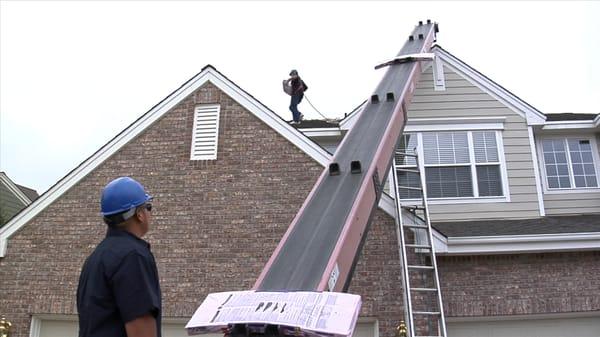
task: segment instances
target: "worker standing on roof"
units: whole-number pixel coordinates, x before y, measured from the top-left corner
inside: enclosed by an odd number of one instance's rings
[[[298,105],[302,100],[304,96],[304,92],[308,89],[307,85],[304,82],[298,75],[297,70],[292,70],[289,75],[291,75],[289,79],[283,81],[283,90],[291,96],[291,100],[289,108],[292,113],[293,119],[292,124],[298,124],[303,119],[303,115],[297,108]]]
[[[107,184],[101,195],[101,212],[108,227],[106,236],[84,263],[80,277],[77,292],[77,307],[79,318],[79,337],[161,337],[161,293],[155,259],[147,242],[141,239],[148,231],[150,227],[152,200],[140,183],[130,177],[120,177]]]

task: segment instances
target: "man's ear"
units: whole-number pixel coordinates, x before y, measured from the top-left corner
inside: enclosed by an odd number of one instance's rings
[[[144,215],[142,213],[142,209],[138,208],[139,209],[136,209],[135,215],[140,223],[143,219]]]

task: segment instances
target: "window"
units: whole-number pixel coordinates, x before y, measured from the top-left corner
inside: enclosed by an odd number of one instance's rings
[[[196,107],[194,114],[193,132],[191,146],[191,151],[190,160],[213,160],[217,158],[218,133],[219,125],[220,105],[204,105]]]
[[[413,148],[418,150],[424,169],[428,198],[466,198],[499,197],[503,196],[503,179],[498,144],[499,131],[458,131],[456,132],[427,132],[404,134],[400,140],[396,157],[396,165],[403,169],[398,171],[398,186],[420,187],[419,173],[405,170],[417,169],[415,158],[403,156],[404,152],[411,153]],[[399,188],[401,199],[412,199],[421,197],[421,191]]]
[[[404,153],[417,155],[417,134],[403,134],[401,137],[398,149],[395,154],[395,164],[407,170],[397,170],[398,185],[413,188],[421,188],[420,177],[419,172],[409,171],[417,169],[416,157],[404,154]],[[421,191],[412,189],[403,188],[399,190],[401,199],[406,199],[421,198]]]
[[[589,139],[571,138],[559,138],[555,139],[546,139],[542,140],[542,147],[544,164],[547,181],[548,189],[592,188],[597,188],[598,184],[591,141]]]

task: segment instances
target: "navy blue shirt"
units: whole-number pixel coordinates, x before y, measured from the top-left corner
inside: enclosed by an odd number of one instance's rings
[[[157,336],[161,337],[161,293],[155,260],[150,250],[150,245],[145,241],[126,231],[113,228],[109,228],[106,237],[86,260],[83,266],[79,281],[77,293],[77,305],[79,317],[79,337],[126,337],[125,323],[150,313],[155,317],[157,326]]]

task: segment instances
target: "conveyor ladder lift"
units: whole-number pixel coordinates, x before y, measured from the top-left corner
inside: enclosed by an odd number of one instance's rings
[[[257,279],[251,291],[210,294],[194,315],[186,327],[191,334],[204,333],[222,327],[230,337],[247,337],[252,334],[275,336],[293,335],[298,336],[332,336],[332,330],[340,337],[349,337],[354,329],[360,308],[360,299],[354,296],[338,296],[349,299],[344,310],[322,309],[323,305],[307,305],[300,299],[288,304],[286,295],[308,294],[312,298],[324,292],[340,293],[347,292],[383,191],[385,181],[392,166],[397,143],[406,123],[407,111],[423,69],[421,63],[432,59],[431,49],[438,30],[437,24],[428,20],[415,27],[396,57],[375,67],[386,69],[385,73],[351,128],[337,148],[329,164],[323,171]],[[405,290],[414,295],[406,302],[409,312],[410,337],[425,336],[437,336],[446,337],[437,274],[426,205],[425,201],[422,208],[415,207],[412,211],[416,220],[421,210],[425,226],[416,223],[399,225],[404,271]],[[414,233],[424,232],[428,238],[427,244],[404,243],[410,230]],[[437,295],[437,307],[420,308],[414,300]],[[234,296],[256,308],[248,311],[248,306],[238,309],[236,300],[229,301]],[[414,333],[422,326],[437,328],[438,333]],[[273,306],[264,305],[263,295],[275,298]],[[412,255],[429,260],[430,264],[413,262]],[[329,319],[343,311],[344,315],[328,326]],[[311,312],[291,321],[289,317],[296,317],[295,312]],[[416,284],[417,280],[426,280],[436,285]],[[281,312],[274,312],[277,304],[281,305]],[[266,314],[276,317],[268,320],[263,319]],[[413,249],[415,254],[407,254],[407,248]],[[323,313],[323,320],[314,318],[322,316],[312,313]],[[398,203],[397,219],[402,211]],[[433,277],[425,274],[433,271]],[[237,315],[243,311],[244,317]]]
[[[393,163],[393,183],[395,187],[396,217],[396,227],[402,273],[405,310],[405,317],[407,337],[447,337],[437,265],[427,202],[427,197],[425,180],[420,170],[418,157],[416,153],[401,152],[397,150]],[[398,173],[419,176],[420,187],[399,185],[398,180]],[[401,198],[403,190],[406,196],[410,190],[411,199],[415,194],[419,195],[420,205],[402,205]],[[407,168],[396,164],[396,158],[409,158],[416,163],[416,168]]]

